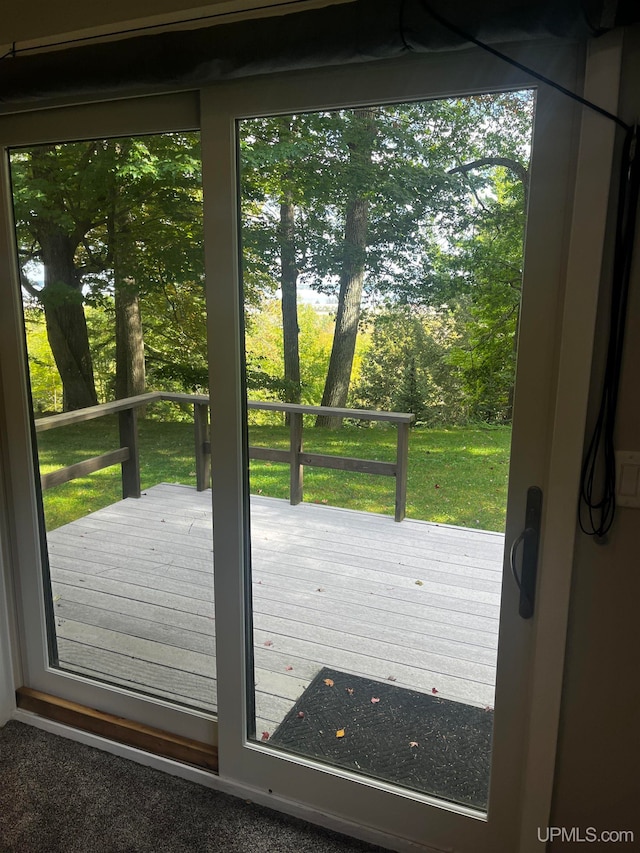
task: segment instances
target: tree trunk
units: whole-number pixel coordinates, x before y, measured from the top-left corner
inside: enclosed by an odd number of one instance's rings
[[[301,385],[299,350],[299,333],[297,295],[297,286],[298,272],[296,258],[295,210],[290,160],[285,159],[281,184],[280,217],[278,236],[280,255],[280,265],[281,305],[283,328],[283,350],[285,393],[285,402],[300,403]],[[278,131],[278,142],[283,146],[285,151],[292,145],[293,121],[290,117],[282,117],[277,121]]]
[[[110,204],[107,225],[109,252],[113,268],[114,288],[116,361],[115,398],[121,399],[142,394],[146,391],[146,381],[143,330],[140,307],[139,290],[135,281],[127,275],[126,264],[127,250],[131,245],[131,211],[122,207],[118,191],[117,172],[114,167],[110,180],[109,195]],[[132,140],[120,140],[112,143],[115,163],[124,162],[131,148]]]
[[[47,333],[52,352],[63,386],[63,404],[64,412],[94,405],[98,402],[96,393],[83,300],[74,263],[75,248],[72,239],[66,235],[59,232],[40,235],[44,273],[44,286],[40,295],[45,313]]]
[[[279,237],[281,261],[281,272],[280,279],[282,298],[284,377],[286,385],[285,397],[287,402],[300,403],[301,383],[299,352],[299,331],[297,305],[297,282],[298,274],[295,250],[295,210],[292,200],[291,188],[286,187],[280,207],[280,222]]]
[[[141,394],[145,392],[145,367],[143,333],[138,292],[128,283],[116,283],[115,293],[116,387],[116,400]]]
[[[336,322],[330,359],[321,405],[335,407],[346,407],[357,337],[365,273],[369,203],[365,196],[367,185],[366,175],[370,170],[375,127],[373,119],[375,114],[371,108],[353,111],[356,118],[356,138],[349,143],[350,155],[350,168],[354,185],[351,198],[347,205],[345,219],[343,256]],[[321,427],[340,428],[342,419],[319,415],[315,425]]]
[[[345,222],[345,257],[341,276],[337,315],[331,354],[321,405],[335,407],[346,407],[347,400],[356,344],[364,281],[364,259],[366,244],[368,217],[368,201],[359,197],[348,204]],[[336,428],[341,427],[341,419],[320,415],[316,420],[316,426]]]

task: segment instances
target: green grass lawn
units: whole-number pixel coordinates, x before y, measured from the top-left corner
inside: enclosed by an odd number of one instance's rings
[[[489,530],[502,530],[504,525],[509,453],[511,432],[508,426],[440,429],[413,429],[410,438],[407,507],[407,517]],[[139,429],[142,489],[161,482],[195,484],[193,424],[142,420]],[[395,484],[394,478],[306,467],[304,479],[304,501],[393,515]],[[48,529],[52,529],[121,499],[120,467],[116,466],[47,490],[44,495],[45,513]],[[117,420],[110,417],[43,432],[38,438],[41,469],[44,473],[118,447]],[[363,428],[346,426],[337,431],[305,428],[305,451],[392,461],[395,457],[396,432],[392,427]],[[251,461],[251,492],[288,499],[289,466],[276,463]],[[288,432],[285,427],[251,426],[250,441],[256,445],[284,448],[288,447]]]

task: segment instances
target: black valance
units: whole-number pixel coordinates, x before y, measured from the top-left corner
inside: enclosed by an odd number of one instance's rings
[[[189,30],[181,30],[80,45],[54,51],[6,56],[0,63],[0,103],[11,104],[60,97],[114,94],[196,86],[215,81],[292,70],[397,57],[406,53],[451,50],[465,47],[469,42],[434,19],[427,6],[465,32],[490,44],[546,38],[585,39],[618,25],[640,20],[637,0],[546,0],[431,0],[427,5],[419,0],[357,0],[351,3],[284,15]]]

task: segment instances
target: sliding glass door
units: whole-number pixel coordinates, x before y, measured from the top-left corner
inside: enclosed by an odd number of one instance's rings
[[[253,625],[249,738],[278,749],[484,810],[488,803],[505,518],[534,99],[531,89],[501,93],[249,119],[238,122],[245,365],[250,453],[251,600],[248,604]],[[256,293],[256,282],[269,268],[253,247],[272,241],[276,255],[271,271],[279,290]],[[263,373],[270,367],[283,386],[272,389]],[[408,457],[396,453],[408,435],[411,426]]]
[[[11,215],[15,231],[14,341],[24,340],[26,360],[14,374],[24,415],[18,428],[34,435],[33,445],[21,447],[23,471],[30,470],[29,511],[22,514],[23,541],[34,543],[21,568],[28,675],[25,685],[207,742],[215,738],[216,685],[211,496],[208,455],[208,383],[200,142],[195,98],[189,96],[51,113],[34,128],[28,116],[4,122]]]
[[[471,851],[514,850],[526,732],[528,665],[533,647],[533,577],[521,580],[519,555],[514,551],[516,582],[506,560],[510,546],[524,527],[539,524],[547,455],[547,391],[553,383],[552,330],[560,278],[561,216],[553,223],[548,212],[569,171],[569,133],[545,134],[550,124],[569,129],[571,111],[555,97],[479,55],[297,76],[212,90],[203,97],[203,138],[206,242],[210,250],[210,338],[228,360],[212,359],[214,506],[216,518],[216,601],[218,634],[226,639],[218,654],[221,773],[281,801],[297,802],[412,842]],[[403,417],[412,422],[406,474],[403,464]]]
[[[482,53],[463,52],[228,83],[190,93],[16,115],[0,119],[4,183],[2,277],[6,309],[0,321],[23,670],[25,686],[219,747],[219,778],[257,800],[401,845],[479,853],[516,849],[525,783],[532,661],[538,649],[535,571],[549,575],[544,522],[558,365],[556,332],[562,300],[565,220],[572,170],[572,111],[560,95]],[[570,86],[573,61],[539,47],[534,61]],[[527,802],[549,796],[548,781]]]

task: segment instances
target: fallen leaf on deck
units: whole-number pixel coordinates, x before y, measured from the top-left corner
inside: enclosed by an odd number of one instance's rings
[[[326,686],[332,687],[334,686],[334,682],[332,679],[328,678],[327,678],[323,680]]]
[[[336,736],[337,738],[341,738],[345,736],[345,731],[344,729],[340,729],[336,731]]]
[[[269,739],[270,735],[268,731],[263,731],[261,739],[263,740],[261,741],[266,741]]]
[[[263,645],[267,647],[273,646],[273,641],[271,640],[267,640],[265,641],[264,641]]]
[[[416,579],[415,584],[420,586],[424,585],[422,581],[421,580],[417,580]]]
[[[376,697],[372,697],[371,699],[371,703],[374,704],[376,704],[380,702],[380,699]]]
[[[61,596],[61,595],[58,594],[53,597],[53,601],[56,602],[60,600]]]
[[[438,693],[439,692],[434,686],[431,691],[434,695]]]
[[[398,679],[394,676],[392,675],[388,675],[390,676],[387,676],[387,680],[391,681],[395,681]]]

